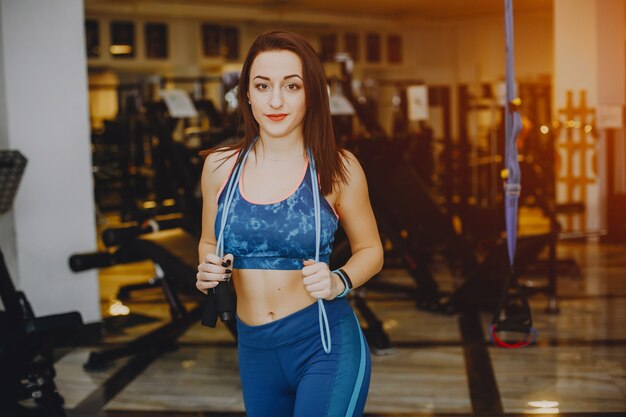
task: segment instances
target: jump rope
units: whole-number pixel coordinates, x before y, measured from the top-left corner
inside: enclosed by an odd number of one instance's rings
[[[242,174],[243,168],[250,152],[256,142],[256,138],[244,155],[241,162],[232,174],[227,185],[218,239],[215,254],[222,259],[224,255],[224,232],[229,211]],[[316,236],[315,241],[315,263],[319,262],[320,245],[321,237],[321,215],[319,189],[319,185],[313,156],[309,148],[307,150],[311,180],[311,186],[313,194]],[[326,311],[322,299],[318,299],[320,337],[324,350],[327,354],[331,352],[331,335]]]

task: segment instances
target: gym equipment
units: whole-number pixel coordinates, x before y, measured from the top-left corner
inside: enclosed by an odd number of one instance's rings
[[[5,263],[3,254],[0,249],[0,296],[5,310],[0,312],[0,399],[0,410],[12,416],[24,416],[39,412],[51,417],[65,417],[62,397],[58,391],[54,381],[55,373],[53,355],[53,348],[73,339],[82,325],[82,317],[78,312],[74,312],[36,317],[24,293],[17,291],[14,286]],[[0,151],[0,214],[6,212],[11,206],[26,164],[26,159],[17,151]],[[29,409],[18,402],[27,399],[34,399],[37,408]]]
[[[191,165],[182,171],[189,173],[202,162],[196,151],[213,147],[237,135],[235,114],[223,98],[221,107],[226,110],[220,111],[211,99],[207,99],[208,91],[228,89],[232,80],[218,77],[150,77],[136,82],[117,85],[90,85],[90,91],[115,90],[117,94],[119,111],[114,121],[103,121],[104,129],[93,129],[92,136],[96,202],[100,210],[119,209],[123,221],[142,221],[157,215],[161,215],[187,210],[191,201],[181,201],[179,193],[181,187],[196,186],[192,192],[197,194],[197,180],[199,173],[193,172],[189,178],[175,178],[179,174],[181,165]],[[159,89],[180,88],[188,89],[191,84],[194,105],[198,112],[198,118],[172,118],[158,95]]]
[[[515,86],[513,40],[513,21],[512,0],[504,0],[505,15],[506,51],[506,102],[504,114],[505,122],[505,163],[506,175],[504,185],[505,193],[504,197],[506,229],[507,233],[507,252],[510,269],[502,289],[502,295],[493,315],[490,330],[491,337],[498,345],[508,347],[522,347],[532,343],[537,334],[532,325],[532,317],[530,307],[523,291],[517,282],[517,276],[515,271],[518,221],[518,204],[521,188],[521,179],[516,140],[522,128],[522,121],[518,109],[520,101],[516,96]],[[495,334],[499,331],[510,331],[523,333],[527,336],[524,341],[512,345],[503,343]]]
[[[90,92],[96,92],[102,90],[116,90],[118,102],[118,112],[115,120],[104,120],[100,129],[93,128],[91,133],[95,200],[99,211],[106,211],[114,208],[120,210],[122,218],[127,219],[135,218],[137,211],[137,200],[146,199],[149,192],[150,184],[144,167],[149,159],[148,145],[144,143],[145,137],[145,126],[142,105],[145,87],[139,83],[132,83],[115,86],[90,85]]]
[[[382,86],[391,85],[397,89],[394,99],[395,132],[399,137],[371,140],[382,135],[366,133],[346,143],[360,158],[359,148],[379,152],[376,144],[393,147],[394,151],[385,157],[379,155],[384,161],[370,172],[374,182],[377,175],[386,175],[386,184],[380,184],[380,192],[398,205],[409,204],[414,197],[428,199],[428,209],[421,207],[414,208],[414,213],[444,215],[444,220],[434,236],[425,235],[419,239],[419,244],[408,241],[428,229],[429,225],[407,237],[407,228],[399,227],[410,222],[411,210],[407,210],[400,219],[394,218],[394,208],[384,208],[386,202],[378,203],[370,187],[372,204],[377,212],[381,235],[392,243],[393,251],[387,253],[401,256],[390,261],[400,261],[412,274],[424,276],[419,285],[424,298],[417,301],[423,308],[455,310],[445,297],[441,297],[427,266],[438,249],[450,258],[452,272],[461,269],[461,275],[467,278],[474,275],[478,259],[493,256],[497,247],[502,244],[502,234],[505,228],[504,220],[501,215],[504,205],[500,189],[500,172],[504,147],[504,127],[491,126],[485,147],[469,140],[470,118],[468,114],[472,111],[487,111],[492,113],[491,120],[504,120],[504,110],[498,105],[494,88],[488,84],[481,85],[478,94],[464,85],[459,88],[460,115],[459,120],[460,137],[458,143],[452,143],[449,128],[449,95],[445,87],[429,87],[429,106],[437,106],[436,132],[443,132],[443,136],[434,139],[434,172],[429,176],[428,170],[422,173],[420,188],[413,191],[413,180],[407,180],[406,188],[396,187],[395,191],[406,198],[399,199],[384,189],[397,181],[405,181],[407,170],[415,171],[414,163],[407,154],[406,138],[410,132],[406,120],[406,99],[402,90],[408,85],[423,84],[422,80],[382,80],[376,84]],[[538,153],[547,149],[552,150],[548,138],[539,144],[533,143],[533,148],[539,155],[523,160],[522,169],[534,172],[534,187],[528,187],[535,195],[522,195],[524,204],[531,204],[542,209],[550,221],[550,231],[538,240],[532,239],[524,243],[524,268],[548,275],[548,284],[526,289],[527,293],[545,292],[549,298],[547,310],[552,313],[558,312],[556,294],[557,272],[579,271],[573,261],[556,259],[556,244],[561,229],[556,216],[563,211],[578,210],[580,205],[564,207],[554,204],[554,185],[547,185],[554,174],[547,172],[547,181],[540,175],[546,174],[541,165],[552,157]],[[524,92],[541,101],[535,111],[543,116],[538,121],[550,120],[549,91],[540,83],[531,85],[526,83]],[[538,241],[544,241],[549,248],[548,260],[539,260]],[[483,279],[472,280],[460,294],[470,294],[469,287],[479,292],[477,284]],[[371,281],[368,286],[376,286],[378,291],[390,291],[392,286]],[[356,112],[363,127],[377,123],[361,120],[365,116],[375,118],[375,115]],[[350,72],[343,73],[345,85],[351,85]],[[494,292],[492,306],[496,306],[500,293]],[[397,166],[401,161],[410,163],[406,170]],[[400,173],[394,177],[388,172],[396,168]],[[460,306],[467,304],[457,297],[455,303]],[[467,157],[474,147],[475,154],[473,160]],[[526,147],[531,147],[529,141],[524,143]],[[406,146],[396,146],[398,141]]]
[[[390,141],[360,141],[353,149],[363,166],[368,182],[371,200],[381,232],[392,241],[394,249],[400,256],[404,265],[417,284],[417,288],[395,286],[396,291],[412,294],[418,308],[449,313],[465,309],[494,310],[501,293],[503,272],[506,268],[506,251],[504,242],[500,238],[483,259],[479,260],[472,245],[463,234],[456,233],[452,214],[444,210],[427,190],[420,177],[409,164],[397,157],[403,145]],[[465,280],[451,295],[442,293],[429,267],[434,253],[443,253],[453,270],[459,270]],[[536,258],[551,241],[552,235],[546,234],[521,239],[519,250],[520,265],[526,265]],[[388,290],[394,288],[392,284],[383,284]]]
[[[10,210],[14,199],[27,162],[26,158],[18,151],[0,150],[0,214],[3,214]]]
[[[492,222],[472,221],[478,218],[491,219],[500,218],[503,208],[503,198],[499,193],[500,173],[505,142],[504,109],[494,111],[496,98],[491,84],[482,84],[479,94],[464,85],[459,87],[460,129],[460,142],[442,154],[446,181],[443,182],[447,209],[463,220],[464,232],[472,242],[479,244],[485,239],[497,239],[503,227]],[[555,152],[554,135],[549,127],[551,118],[550,84],[539,83],[519,83],[521,101],[518,105],[521,113],[528,114],[537,126],[533,126],[526,117],[522,119],[522,131],[518,138],[517,148],[521,153],[518,159],[525,186],[520,191],[519,204],[526,207],[539,208],[550,224],[550,230],[554,237],[554,242],[550,244],[548,260],[535,261],[528,267],[534,274],[548,274],[548,286],[534,287],[528,292],[545,292],[549,299],[547,311],[552,314],[558,312],[556,287],[558,274],[581,276],[580,268],[573,259],[556,259],[556,242],[568,236],[562,232],[559,215],[573,213],[582,213],[585,209],[583,203],[556,204]],[[482,111],[491,114],[492,125],[487,136],[474,136],[470,135],[471,114]],[[490,153],[475,143],[488,141],[495,143],[495,153]],[[478,154],[477,163],[471,163],[465,156],[472,150]],[[496,198],[490,197],[494,190],[498,192]],[[543,124],[543,130],[538,128]]]
[[[157,217],[147,220],[140,224],[128,225],[112,228],[104,229],[101,234],[104,245],[108,248],[116,247],[130,241],[143,235],[170,229],[180,228],[194,235],[196,231],[192,230],[186,218],[180,215],[168,216]],[[142,261],[131,252],[129,253],[123,249],[112,252],[105,251],[91,255],[96,258],[92,267],[104,267],[122,263],[128,263]],[[162,280],[158,275],[145,282],[131,284],[127,284],[120,287],[117,294],[117,299],[123,301],[130,299],[132,293],[139,290],[155,288],[162,286]],[[71,257],[72,270],[79,271],[85,269],[80,263],[89,262],[90,257],[86,255],[82,257]]]
[[[109,362],[121,357],[147,351],[159,354],[173,347],[177,338],[181,336],[192,324],[200,319],[202,309],[199,305],[191,309],[185,307],[180,297],[181,292],[199,298],[202,294],[195,288],[197,265],[197,253],[198,239],[181,228],[163,229],[168,226],[164,223],[159,229],[160,231],[138,236],[120,243],[116,249],[110,252],[101,252],[72,255],[69,259],[70,268],[76,272],[93,268],[102,268],[118,264],[149,260],[154,263],[157,274],[155,279],[162,290],[170,308],[171,321],[160,327],[124,345],[106,350],[92,352],[84,366],[87,371],[101,370],[107,366]],[[227,323],[229,330],[236,336],[236,328]],[[130,236],[126,230],[119,235]]]
[[[451,140],[450,111],[450,89],[446,86],[425,86],[423,80],[413,79],[404,79],[400,80],[384,80],[379,82],[382,95],[385,87],[390,87],[394,89],[392,100],[393,105],[391,136],[394,141],[402,141],[405,145],[402,157],[414,166],[420,176],[429,189],[435,190],[441,188],[443,171],[437,157],[441,150],[452,144]],[[424,103],[436,116],[431,120],[410,120],[409,107],[408,103],[410,99],[408,93],[409,87],[424,86],[427,90],[428,103]],[[435,127],[439,136],[435,138]],[[433,122],[438,126],[430,126]]]
[[[466,309],[494,310],[502,293],[503,279],[507,274],[505,245],[501,235],[504,225],[501,213],[485,212],[470,204],[471,191],[466,180],[470,175],[452,175],[469,169],[470,165],[462,146],[453,147],[449,139],[441,138],[443,163],[439,162],[435,174],[428,171],[419,175],[413,167],[414,163],[407,154],[407,139],[410,133],[409,127],[397,121],[394,125],[401,138],[389,139],[381,133],[382,129],[375,123],[375,116],[353,102],[358,117],[364,127],[374,126],[374,132],[363,135],[360,140],[352,140],[345,143],[359,158],[367,175],[371,201],[382,236],[392,243],[394,253],[416,282],[416,287],[370,281],[365,287],[377,291],[410,294],[419,308],[450,313]],[[554,228],[551,233],[522,239],[519,251],[520,264],[526,265],[535,261],[545,247],[550,246],[549,270],[553,272],[555,232]],[[442,293],[431,271],[432,260],[437,253],[442,253],[448,261],[451,270],[464,278],[463,283],[451,293]],[[444,122],[439,130],[449,135],[449,96],[444,89],[429,88],[429,105],[432,90]],[[394,85],[398,90],[396,97],[396,118],[407,112],[403,90],[407,85],[420,84],[418,80],[379,81],[379,85]],[[343,80],[345,87],[351,85],[349,70],[343,72]],[[490,226],[489,236],[485,236],[485,224]],[[355,101],[354,94],[345,94],[350,100]],[[479,215],[486,221],[477,221],[474,215]],[[476,244],[483,247],[482,253],[476,250]],[[434,187],[427,182],[436,177]],[[462,231],[455,230],[462,221]],[[344,87],[343,92],[351,91]],[[449,186],[452,181],[456,186]]]

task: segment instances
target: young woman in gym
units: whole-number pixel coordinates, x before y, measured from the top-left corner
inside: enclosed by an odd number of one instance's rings
[[[301,37],[293,33],[276,31],[260,35],[254,42],[244,62],[238,92],[244,123],[244,138],[239,144],[211,151],[207,156],[202,174],[203,220],[196,288],[205,293],[231,277],[237,296],[238,356],[245,408],[249,417],[290,417],[361,416],[369,387],[370,371],[370,354],[356,317],[345,297],[351,288],[362,285],[382,268],[383,252],[368,195],[366,180],[361,166],[352,154],[337,147],[332,129],[327,90],[322,64],[311,46]],[[335,231],[340,223],[345,230],[352,248],[352,256],[342,268],[331,272],[328,265]]]

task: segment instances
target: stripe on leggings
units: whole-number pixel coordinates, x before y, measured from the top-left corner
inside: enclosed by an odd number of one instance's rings
[[[355,409],[362,386],[363,383],[366,365],[366,359],[365,352],[366,352],[363,334],[361,330],[359,321],[354,312],[353,313],[356,322],[360,339],[361,352],[359,369],[355,385],[350,401],[346,414],[346,417],[351,417]]]

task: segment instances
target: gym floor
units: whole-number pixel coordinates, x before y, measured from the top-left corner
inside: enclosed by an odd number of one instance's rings
[[[546,314],[547,298],[539,294],[531,297],[534,325],[540,334],[535,345],[521,349],[495,348],[488,342],[489,314],[445,315],[416,310],[413,302],[369,292],[365,295],[369,305],[382,321],[395,349],[384,355],[373,355],[371,388],[365,412],[368,417],[469,416],[520,416],[524,414],[576,416],[624,416],[626,407],[626,247],[596,243],[566,242],[559,244],[559,258],[572,258],[579,264],[581,275],[569,270],[559,276],[558,286],[560,314]],[[144,355],[116,361],[108,370],[97,373],[86,373],[82,367],[90,351],[122,343],[161,325],[169,319],[169,310],[158,288],[138,292],[126,304],[134,320],[125,322],[124,316],[108,320],[108,330],[101,345],[81,346],[64,354],[56,363],[58,388],[65,399],[69,417],[132,416],[160,417],[223,416],[245,416],[238,374],[235,341],[223,325],[213,330],[194,323],[179,340],[178,347],[159,356]],[[127,283],[144,282],[154,275],[152,264],[146,262],[113,267],[100,273],[102,317],[109,317],[120,305],[112,306],[118,287]],[[385,269],[377,279],[411,283],[413,279],[402,269]],[[527,277],[530,283],[540,284],[543,277]]]

